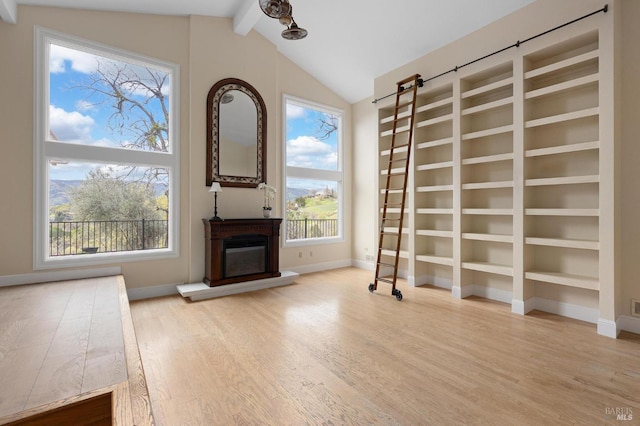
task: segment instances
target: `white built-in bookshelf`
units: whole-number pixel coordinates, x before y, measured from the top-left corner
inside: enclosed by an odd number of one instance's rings
[[[463,297],[473,294],[500,294],[499,300],[509,297],[514,312],[525,313],[535,307],[535,297],[553,298],[600,311],[599,321],[607,317],[615,284],[613,258],[604,251],[612,248],[614,206],[607,202],[615,189],[612,174],[613,144],[612,133],[602,126],[612,125],[612,89],[603,72],[603,61],[610,61],[611,55],[604,55],[602,31],[594,24],[583,24],[584,32],[566,31],[540,38],[531,44],[480,62],[451,76],[425,84],[418,92],[407,204],[403,237],[403,268],[411,282],[417,285],[434,284],[452,288],[454,296]],[[379,106],[380,178],[386,173],[393,104]]]

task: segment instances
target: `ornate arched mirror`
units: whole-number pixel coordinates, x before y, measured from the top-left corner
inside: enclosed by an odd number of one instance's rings
[[[213,182],[219,182],[221,186],[254,187],[266,180],[266,109],[263,99],[253,86],[239,79],[229,78],[217,82],[210,90],[207,99],[207,172],[206,183],[208,187]]]

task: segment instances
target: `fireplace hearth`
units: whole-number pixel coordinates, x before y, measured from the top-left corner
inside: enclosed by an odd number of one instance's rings
[[[204,283],[211,287],[266,278],[279,277],[279,230],[282,219],[264,219],[232,219],[221,221],[217,220],[203,219],[205,227],[205,251],[206,261]]]

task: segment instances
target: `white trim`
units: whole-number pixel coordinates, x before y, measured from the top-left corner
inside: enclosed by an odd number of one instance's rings
[[[524,301],[517,300],[513,299],[511,302],[512,308],[512,312],[521,315],[525,315],[535,309],[535,297],[531,297]]]
[[[375,271],[375,263],[370,261],[364,261],[356,259],[352,259],[351,262],[351,266],[355,267],[356,268],[371,271]]]
[[[545,312],[554,314],[579,320],[596,324],[599,318],[599,309],[589,308],[579,305],[572,304],[536,297],[535,300],[535,309]]]
[[[620,331],[617,326],[616,322],[614,321],[602,319],[598,319],[597,324],[597,334],[616,339]]]
[[[34,26],[34,33],[34,155],[33,165],[34,169],[33,252],[33,266],[34,270],[53,268],[109,264],[141,260],[174,258],[179,256],[180,226],[180,110],[180,66],[175,64],[40,27]],[[112,59],[145,66],[150,66],[170,73],[171,81],[169,101],[170,123],[169,135],[170,145],[168,153],[127,150],[123,149],[61,143],[50,141],[47,133],[49,108],[49,47],[52,42],[58,45],[91,53]],[[53,158],[68,158],[73,160],[99,163],[110,162],[142,166],[166,168],[170,175],[168,186],[171,195],[169,201],[169,219],[168,228],[169,248],[165,249],[109,253],[103,253],[94,255],[50,257],[48,251],[48,230],[49,213],[47,192],[49,184],[48,168],[48,160]]]
[[[154,286],[137,288],[127,289],[127,293],[129,301],[138,300],[149,299],[153,298],[178,294],[178,291],[176,287],[179,284],[166,284],[162,285]]]
[[[287,267],[291,271],[300,274],[304,274],[318,272],[335,269],[343,268],[351,266],[351,259],[344,260],[313,264],[294,267]]]
[[[490,287],[477,285],[473,285],[473,295],[491,300],[509,304],[511,304],[512,300],[512,291],[509,291],[497,288]]]
[[[474,285],[467,285],[463,286],[457,285],[453,285],[452,288],[452,297],[458,299],[463,299],[474,295]]]
[[[264,289],[287,285],[291,284],[300,274],[289,271],[282,271],[280,277],[269,278],[219,286],[214,287],[210,287],[203,283],[186,284],[177,286],[177,290],[183,297],[188,298],[192,301],[197,301],[211,298],[220,297]]]
[[[640,318],[636,317],[628,316],[622,316],[618,317],[617,324],[617,329],[620,331],[625,331],[637,334],[640,334]]]
[[[414,286],[419,287],[419,286],[428,285],[449,290],[453,289],[453,280],[443,277],[427,275],[416,276],[414,282],[415,282]]]
[[[122,273],[120,267],[107,267],[105,268],[75,270],[66,270],[46,272],[40,272],[25,274],[10,275],[0,276],[0,287],[34,284],[49,282],[62,281],[118,275]]]

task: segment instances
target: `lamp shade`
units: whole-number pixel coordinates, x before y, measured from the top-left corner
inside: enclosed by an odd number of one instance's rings
[[[211,185],[209,192],[222,192],[222,189],[219,183],[217,182],[213,182]]]

